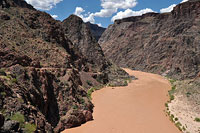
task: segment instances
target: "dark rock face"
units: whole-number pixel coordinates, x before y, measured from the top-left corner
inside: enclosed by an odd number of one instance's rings
[[[23,0],[0,0],[0,7],[3,8],[15,7],[19,6],[17,7],[28,8],[34,10],[36,9],[32,8],[34,7],[28,4]]]
[[[62,23],[65,34],[73,43],[76,47],[82,54],[84,56],[87,58],[89,65],[89,71],[94,72],[93,77],[94,77],[99,81],[104,84],[109,82],[113,85],[118,85],[116,86],[122,85],[124,84],[124,80],[129,78],[128,74],[124,71],[110,62],[104,55],[104,54],[100,46],[96,40],[93,36],[89,27],[88,24],[84,23],[82,19],[77,16],[73,15],[71,15],[71,16],[64,20]],[[102,72],[98,75],[97,72]]]
[[[1,113],[0,116],[0,130],[1,128],[4,124],[5,119],[3,115]]]
[[[194,1],[190,1],[177,5],[171,13],[157,14],[159,13],[149,13],[141,16],[135,17],[131,17],[120,20],[116,20],[114,24],[109,26],[109,27],[103,34],[99,41],[106,56],[110,59],[115,63],[123,67],[128,67],[134,69],[145,71],[153,72],[161,74],[166,74],[175,78],[191,78],[196,76],[199,71],[200,61],[200,49],[199,45],[200,35],[199,28],[200,30],[200,1],[196,0]]]
[[[106,28],[101,27],[96,24],[93,24],[89,22],[86,23],[90,29],[91,32],[95,39],[98,41],[103,33],[106,29]]]

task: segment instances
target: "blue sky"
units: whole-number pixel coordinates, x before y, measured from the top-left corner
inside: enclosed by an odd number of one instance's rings
[[[104,27],[106,27],[110,24],[112,24],[115,19],[119,19],[130,16],[136,16],[141,15],[148,12],[170,12],[176,4],[187,1],[188,0],[26,0],[27,2],[31,4],[36,8],[40,10],[45,11],[50,14],[56,19],[61,21],[68,17],[71,14],[75,14],[79,16],[85,21],[90,21],[90,22],[98,24]]]

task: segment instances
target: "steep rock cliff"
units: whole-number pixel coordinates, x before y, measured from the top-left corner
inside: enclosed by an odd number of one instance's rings
[[[165,13],[161,14],[157,13],[148,13],[141,16],[132,17],[126,18],[120,20],[116,20],[114,24],[109,26],[107,30],[103,34],[99,41],[100,44],[107,58],[111,59],[115,63],[123,67],[128,67],[133,69],[152,72],[162,74],[167,74],[167,75],[178,79],[191,78],[195,77],[199,71],[200,63],[200,49],[199,45],[200,35],[200,0],[192,0],[187,2],[179,4],[175,7],[171,13]]]

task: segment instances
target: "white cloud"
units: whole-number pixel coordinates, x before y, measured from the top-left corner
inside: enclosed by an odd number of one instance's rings
[[[181,3],[187,2],[189,0],[183,0]]]
[[[121,8],[119,9],[126,9],[131,8],[136,6],[137,2],[137,0],[101,0],[101,6],[105,9],[117,8],[117,9]]]
[[[55,19],[57,19],[59,17],[56,15],[50,15]]]
[[[84,11],[85,13],[85,10],[81,7],[76,7],[74,14],[78,16],[81,16]]]
[[[115,16],[113,16],[111,20],[112,20],[113,23],[116,19],[120,19],[132,16],[139,16],[146,13],[151,12],[155,12],[151,9],[147,8],[145,9],[143,9],[139,11],[134,11],[130,9],[128,9],[123,12],[122,11],[118,12]]]
[[[137,0],[101,0],[101,5],[103,9],[99,10],[101,11],[99,12],[94,13],[95,16],[100,17],[110,17],[115,13],[119,10],[117,9],[126,9],[135,7],[137,4]]]
[[[95,23],[94,14],[92,12],[88,17],[84,17],[82,18],[84,22],[88,22]]]
[[[174,4],[170,6],[169,7],[161,9],[160,12],[162,13],[171,12],[176,5],[177,4]]]
[[[160,12],[162,13],[171,12],[176,5],[177,4],[173,4],[169,6],[169,7],[161,9]],[[183,3],[189,1],[187,0],[183,0],[179,3]]]
[[[98,12],[94,13],[87,13],[83,15],[83,14],[85,11],[84,9],[80,7],[76,7],[76,9],[74,13],[76,15],[82,18],[84,20],[82,21],[88,22],[88,21],[92,23],[95,23],[95,19],[93,18],[98,17],[110,17],[115,13],[119,10],[117,9],[126,9],[135,7],[137,4],[137,0],[101,0],[101,5],[102,9]]]
[[[160,9],[160,13],[171,12],[174,8],[176,5],[177,4],[174,4],[170,6],[169,7]],[[189,0],[184,0],[182,1],[180,2],[182,3],[187,2]]]
[[[36,8],[36,9],[45,10],[49,10],[52,9],[55,5],[56,7],[56,3],[57,4],[63,0],[26,0],[26,2],[30,4]]]
[[[81,15],[86,11],[81,7],[76,7],[74,14],[78,16],[83,19],[84,22],[88,22],[95,23],[94,16],[94,14],[92,13]]]
[[[115,13],[117,12],[117,8],[112,8],[114,9],[110,8],[112,9],[101,9],[100,12],[96,12],[95,15],[95,16],[100,17],[110,17]]]
[[[101,27],[102,27],[102,24],[101,23],[97,23],[98,26]]]

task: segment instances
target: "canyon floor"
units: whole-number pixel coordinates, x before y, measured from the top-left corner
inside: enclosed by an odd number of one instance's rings
[[[93,116],[94,116],[94,120],[86,123],[79,127],[66,130],[62,133],[162,133],[181,133],[170,120],[168,116],[166,116],[164,104],[169,100],[168,92],[171,88],[170,83],[164,78],[158,75],[143,72],[128,70],[130,69],[124,69],[131,75],[133,75],[139,79],[131,82],[128,86],[124,87],[107,87],[97,91],[92,94],[92,101],[95,106]]]

